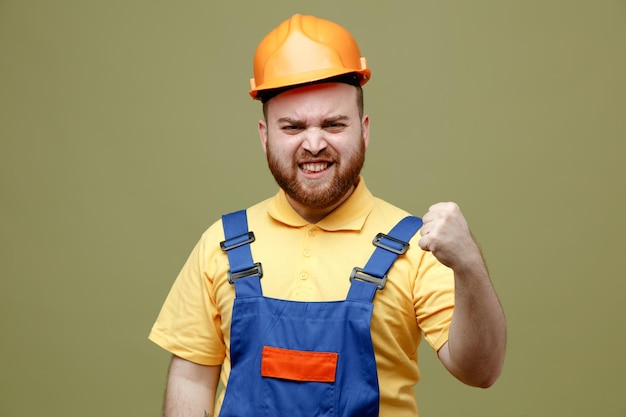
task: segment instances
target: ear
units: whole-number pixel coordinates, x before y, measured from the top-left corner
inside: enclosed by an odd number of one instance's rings
[[[262,119],[258,121],[258,131],[262,147],[265,153],[267,153],[267,138],[268,140],[267,130],[268,130],[266,121]]]
[[[368,115],[364,115],[361,124],[362,122],[362,135],[365,146],[366,150],[369,144],[370,126],[370,120]]]

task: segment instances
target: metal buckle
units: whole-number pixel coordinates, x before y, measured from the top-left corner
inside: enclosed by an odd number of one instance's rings
[[[403,241],[382,233],[378,233],[372,242],[375,246],[379,247],[399,255],[403,254],[407,251],[410,246],[408,242]],[[383,239],[387,239],[402,246],[399,250],[384,243],[383,244]]]
[[[364,273],[362,268],[355,267],[352,271],[350,278],[351,283],[355,279],[371,283],[376,284],[379,290],[383,289],[386,283],[387,279],[386,273],[382,278],[371,275],[367,273]]]
[[[244,245],[255,241],[254,233],[251,230],[250,232],[228,239],[224,241],[220,242],[220,246],[223,251],[231,250]],[[234,242],[232,243],[227,245],[227,242]]]
[[[259,278],[262,278],[263,272],[261,263],[255,263],[253,267],[248,269],[233,273],[230,271],[228,271],[228,282],[232,285],[236,279],[246,278],[259,275]]]

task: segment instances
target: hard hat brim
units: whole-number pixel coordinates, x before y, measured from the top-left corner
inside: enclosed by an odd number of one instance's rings
[[[332,68],[313,71],[272,79],[272,81],[264,83],[258,86],[255,85],[254,78],[250,79],[251,89],[248,94],[254,99],[259,100],[263,91],[287,88],[319,81],[350,73],[355,73],[359,77],[361,87],[370,80],[371,74],[371,70],[367,68],[363,69]]]

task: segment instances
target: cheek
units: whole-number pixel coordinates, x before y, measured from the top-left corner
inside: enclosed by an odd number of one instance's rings
[[[294,155],[293,151],[289,148],[285,146],[285,144],[270,140],[267,144],[267,148],[266,153],[268,160],[271,160],[275,166],[280,167],[286,168],[287,166],[291,166],[294,159]]]
[[[266,146],[266,153],[270,152],[275,155],[279,156],[283,159],[287,158],[291,160],[297,152],[299,148],[301,141],[295,139],[290,137],[272,137],[268,139]]]
[[[341,155],[348,159],[353,159],[365,150],[365,145],[362,139],[357,140],[353,140],[348,143],[348,142],[341,143],[336,145],[334,149]]]

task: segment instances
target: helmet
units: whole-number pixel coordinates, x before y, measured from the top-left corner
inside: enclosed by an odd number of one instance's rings
[[[263,91],[287,87],[321,80],[345,74],[353,73],[358,77],[361,87],[369,80],[371,73],[364,58],[360,56],[359,48],[351,34],[343,27],[333,22],[311,16],[296,15],[283,22],[268,34],[258,45],[254,58],[254,77],[250,81],[251,89],[249,93],[252,98],[261,99],[260,95]]]

